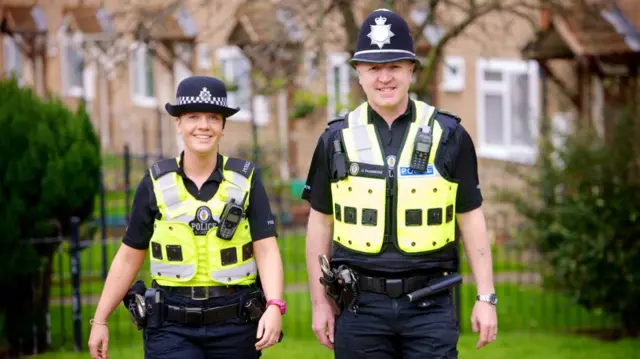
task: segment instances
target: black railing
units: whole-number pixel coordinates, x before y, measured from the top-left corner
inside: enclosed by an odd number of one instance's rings
[[[100,196],[96,203],[95,220],[81,224],[74,219],[70,238],[53,238],[60,244],[53,258],[52,282],[49,305],[49,347],[55,351],[86,351],[90,328],[88,323],[94,312],[112,259],[117,251],[128,220],[133,193],[144,173],[153,163],[163,157],[154,155],[132,156],[126,148],[121,154],[105,156]],[[588,310],[546,283],[553,274],[533,247],[518,243],[513,234],[517,229],[509,213],[499,213],[487,217],[488,232],[493,243],[495,285],[500,301],[498,307],[500,331],[558,331],[569,332],[617,326],[617,319],[594,310]],[[283,320],[283,328],[288,338],[312,338],[310,301],[308,296],[305,260],[305,226],[309,207],[298,198],[300,187],[299,183],[285,183],[274,180],[278,177],[270,174],[263,176],[277,221],[280,238],[279,242],[285,267],[285,288],[289,311]],[[119,348],[141,348],[142,334],[136,330],[123,306],[119,306],[110,319],[110,351]],[[468,262],[461,246],[460,271],[464,277],[464,283],[455,293],[461,332],[469,331],[469,318],[476,293]],[[149,285],[148,261],[137,276]]]

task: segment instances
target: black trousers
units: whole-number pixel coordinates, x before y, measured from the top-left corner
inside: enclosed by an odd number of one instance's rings
[[[165,321],[159,328],[145,328],[143,332],[145,359],[258,359],[262,353],[255,348],[257,329],[257,323],[244,323],[238,318],[222,322],[196,327],[183,325],[175,322]],[[194,300],[165,292],[165,303],[170,305],[192,307],[210,307],[221,306],[238,303],[242,295],[247,294],[251,289],[241,291],[225,297],[214,298],[204,301]]]
[[[419,359],[458,359],[457,343],[459,338],[459,329],[456,322],[453,301],[449,291],[423,300],[424,307],[420,307],[415,303],[410,303],[405,295],[394,299],[385,294],[361,292],[356,313],[346,310],[336,319],[334,354],[336,359]]]

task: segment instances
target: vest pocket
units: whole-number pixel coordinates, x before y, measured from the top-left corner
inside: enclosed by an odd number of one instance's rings
[[[257,272],[257,266],[254,258],[249,225],[247,219],[243,219],[239,224],[235,234],[230,241],[220,239],[216,235],[215,231],[210,231],[206,237],[206,241],[208,248],[208,271],[210,279],[222,285],[240,285],[251,284],[255,279]]]
[[[152,278],[175,282],[183,282],[188,281],[193,278],[196,273],[197,263],[197,250],[193,235],[190,228],[186,224],[175,222],[166,222],[158,221],[155,225],[154,235],[151,240],[151,251],[150,266]]]

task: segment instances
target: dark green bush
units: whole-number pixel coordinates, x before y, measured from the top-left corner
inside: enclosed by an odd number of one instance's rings
[[[564,136],[561,145],[554,146],[548,143],[542,147],[538,169],[523,177],[533,190],[526,193],[506,191],[500,193],[501,198],[515,205],[517,211],[528,220],[524,235],[536,243],[553,272],[552,279],[553,284],[588,308],[600,308],[619,317],[628,334],[640,335],[640,142],[640,120],[626,112],[606,119],[610,126],[605,139],[587,128]]]
[[[0,286],[7,295],[0,296],[0,307],[5,313],[5,332],[10,345],[16,347],[19,342],[22,352],[34,349],[32,328],[35,324],[38,328],[37,348],[41,351],[45,346],[44,314],[47,310],[52,266],[51,258],[60,243],[34,243],[33,239],[57,237],[60,231],[63,236],[69,235],[71,216],[77,216],[84,222],[91,216],[99,189],[101,159],[99,142],[83,105],[75,113],[66,108],[62,102],[52,97],[44,101],[29,89],[19,87],[15,81],[2,81],[0,85],[0,176],[0,226],[3,232],[0,238]]]

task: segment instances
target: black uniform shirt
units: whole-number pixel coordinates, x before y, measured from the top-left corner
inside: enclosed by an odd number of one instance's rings
[[[477,160],[473,143],[469,135],[461,125],[456,125],[452,133],[443,132],[443,136],[448,138],[441,144],[436,157],[435,165],[442,176],[458,183],[456,213],[467,212],[479,207],[483,200],[480,190],[477,169]],[[393,244],[385,243],[380,256],[362,255],[351,252],[335,241],[333,257],[339,263],[347,263],[365,272],[384,274],[420,271],[422,268],[426,271],[436,268],[448,270],[456,270],[457,263],[451,260],[436,263],[423,257],[403,255]],[[313,209],[325,214],[333,214],[330,172],[331,152],[331,143],[342,127],[336,123],[331,125],[320,137],[313,156],[302,198],[309,201]],[[378,133],[384,156],[394,155],[399,158],[402,142],[409,125],[415,116],[415,106],[413,101],[409,101],[408,109],[389,126],[384,119],[369,106],[369,118]],[[457,118],[441,112],[436,119],[444,127],[443,122],[457,123]],[[391,228],[391,242],[396,242],[397,234],[396,228]],[[456,226],[456,237],[459,237],[459,231]]]
[[[131,216],[123,241],[124,244],[137,249],[147,249],[153,233],[154,221],[161,217],[158,208],[149,171],[146,171],[138,187],[134,197]],[[251,237],[254,241],[277,236],[274,218],[272,214],[268,197],[257,168],[256,167],[252,180],[247,211],[247,217],[250,224]],[[218,154],[216,167],[212,173],[199,190],[193,181],[188,178],[180,166],[177,173],[181,176],[188,192],[197,199],[201,201],[209,201],[217,191],[222,179],[221,165],[223,160],[222,156]]]

